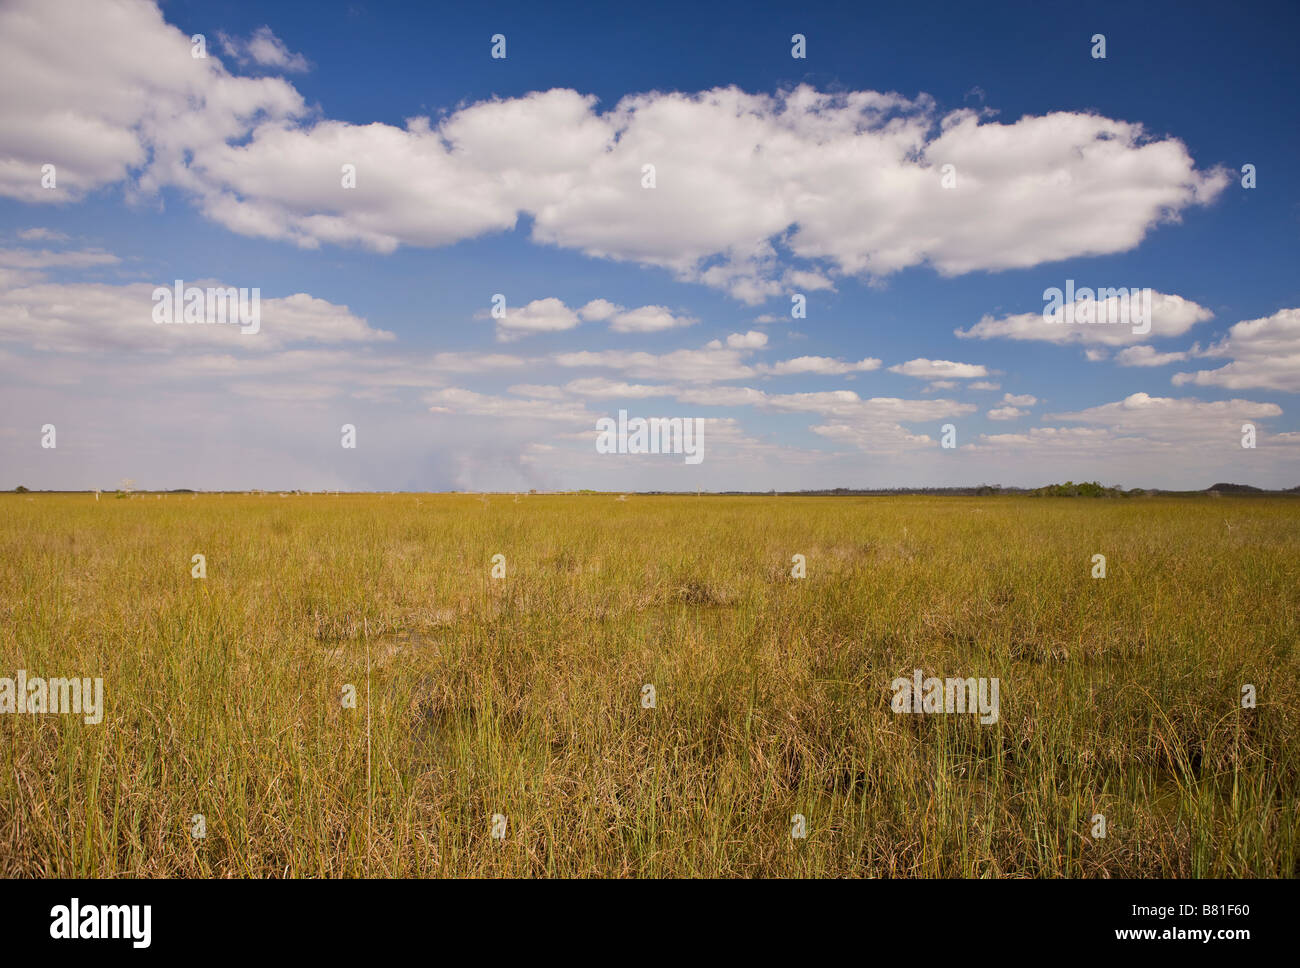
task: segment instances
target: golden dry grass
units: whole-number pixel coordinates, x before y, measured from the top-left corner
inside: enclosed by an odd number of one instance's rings
[[[770,498],[462,495],[225,496],[0,495],[0,674],[103,676],[106,714],[97,727],[72,716],[0,715],[0,874],[10,876],[1295,876],[1298,863],[1300,503],[1280,499]],[[936,675],[999,677],[1001,721],[983,727],[967,716],[892,714],[890,681],[918,667]],[[504,841],[489,837],[492,814],[509,817]],[[190,578],[192,554],[207,555],[207,579]],[[1258,688],[1258,709],[1240,708],[1242,684]],[[1107,578],[1090,578],[1092,554],[1107,555]],[[793,814],[807,816],[807,840],[791,840]],[[808,578],[790,579],[794,553],[807,556]],[[1107,816],[1108,837],[1091,837],[1092,814]],[[190,837],[192,815],[206,816],[207,839]],[[495,553],[506,555],[507,578],[489,577]],[[357,709],[341,705],[345,683],[357,686]],[[656,688],[657,708],[640,706],[644,683]]]

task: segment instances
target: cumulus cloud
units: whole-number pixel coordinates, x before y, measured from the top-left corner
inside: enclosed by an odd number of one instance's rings
[[[638,308],[614,313],[610,318],[610,329],[615,332],[624,333],[638,333],[655,332],[692,325],[698,321],[692,317],[683,315],[676,315],[664,307],[655,305],[649,305]]]
[[[910,422],[927,421],[975,412],[976,406],[944,399],[916,400],[883,397],[861,398],[857,393],[847,390],[836,390],[774,395],[768,395],[763,404],[770,409],[789,412],[809,412],[832,416],[870,421],[897,421]]]
[[[768,339],[766,334],[751,330],[743,334],[737,333],[730,334],[727,338],[726,342],[729,347],[740,349],[758,349],[766,346]]]
[[[0,267],[19,269],[82,268],[116,264],[121,261],[115,255],[98,249],[57,251],[22,249],[0,249]]]
[[[426,363],[432,369],[449,372],[462,373],[479,373],[500,370],[515,369],[526,366],[529,362],[526,358],[508,354],[469,352],[438,352]]]
[[[593,422],[598,415],[581,404],[558,404],[554,401],[497,396],[456,387],[445,387],[430,392],[425,398],[431,412],[525,420],[541,420],[579,424]]]
[[[1115,359],[1118,365],[1132,367],[1155,367],[1185,360],[1192,354],[1186,351],[1159,352],[1149,345],[1140,344],[1127,347],[1117,353]]]
[[[1206,485],[1217,480],[1258,480],[1265,475],[1271,486],[1289,486],[1300,466],[1300,434],[1268,433],[1261,422],[1282,416],[1278,405],[1241,399],[1206,401],[1188,397],[1171,399],[1137,392],[1120,400],[1072,412],[1047,415],[1049,419],[1065,425],[1031,427],[1016,433],[983,434],[959,448],[976,464],[992,469],[1015,467],[1023,477],[1027,469],[1036,474],[1040,482],[1102,478],[1108,482],[1124,481],[1130,486],[1189,487]],[[1259,449],[1246,466],[1242,464],[1241,425],[1247,422],[1260,424]]]
[[[1082,453],[1090,460],[1121,451],[1138,452],[1149,446],[1148,442],[1135,437],[1117,438],[1109,429],[1088,427],[1048,427],[1032,427],[1024,432],[980,435],[977,443],[965,446],[973,450],[993,450],[1026,459],[1031,454],[1077,455]]]
[[[768,399],[768,395],[757,389],[745,387],[696,387],[679,390],[675,396],[680,402],[701,406],[735,407],[742,406],[758,406]]]
[[[145,193],[173,185],[189,195],[205,215],[235,232],[302,245],[356,244],[387,253],[400,245],[436,246],[515,227],[521,214],[531,217],[532,239],[605,258],[662,267],[678,278],[715,286],[748,303],[762,302],[790,285],[825,289],[837,274],[879,277],[927,263],[943,274],[1003,269],[1133,249],[1156,224],[1214,199],[1230,180],[1227,171],[1197,169],[1182,141],[1149,136],[1140,125],[1072,111],[1002,123],[969,109],[943,113],[927,95],[912,99],[870,91],[822,92],[805,85],[771,95],[724,87],[696,93],[658,92],[630,95],[602,113],[592,96],[561,88],[466,105],[438,121],[357,124],[309,116],[300,93],[283,79],[234,77],[215,57],[191,58],[189,40],[145,0],[83,5],[64,0],[13,0],[0,11],[0,136],[8,152],[0,167],[0,193],[33,201],[66,200],[116,182]],[[256,65],[291,70],[302,65],[268,29],[232,48]],[[663,327],[667,317],[643,313],[622,324],[631,332]],[[59,191],[41,189],[38,170],[46,162],[59,166]],[[951,162],[960,173],[956,189],[941,188],[939,166]],[[657,188],[641,188],[641,165],[656,164]],[[340,168],[356,165],[356,188],[340,190]]]
[[[24,241],[46,241],[53,242],[68,241],[68,236],[58,231],[42,227],[33,227],[19,232],[18,237]]]
[[[582,397],[639,399],[652,397],[671,396],[675,391],[675,387],[658,385],[633,384],[622,381],[615,381],[600,377],[591,377],[571,381],[563,388],[568,392]]]
[[[1013,406],[1005,406],[999,408],[989,409],[987,416],[993,420],[1009,420],[1018,418],[1026,415],[1029,411]]]
[[[866,372],[878,369],[881,365],[881,360],[874,358],[866,358],[856,362],[852,362],[821,356],[803,356],[778,362],[762,368],[763,372],[773,375],[809,374],[826,375],[840,375],[859,372]]]
[[[692,316],[675,314],[661,305],[649,305],[630,310],[604,299],[593,299],[576,310],[569,307],[559,298],[549,297],[532,301],[517,310],[507,308],[503,317],[493,317],[497,325],[496,339],[502,342],[511,342],[533,333],[566,331],[575,328],[582,322],[608,322],[610,331],[621,333],[648,333],[693,325],[698,321]],[[487,318],[491,314],[486,311],[479,314],[480,318]]]
[[[881,360],[870,358],[853,363],[824,357],[802,357],[770,364],[749,361],[755,351],[767,346],[766,334],[751,330],[743,334],[730,334],[726,341],[713,339],[699,349],[681,349],[662,354],[616,350],[563,352],[551,355],[551,361],[565,368],[602,368],[616,371],[637,379],[656,380],[674,384],[707,384],[760,376],[777,376],[793,374],[813,374],[836,375],[870,371],[879,367]]]
[[[572,329],[580,324],[579,314],[569,308],[558,298],[551,297],[532,301],[516,309],[506,308],[503,316],[496,319],[498,341],[509,342],[516,340],[527,334],[541,332],[558,332]]]
[[[1117,296],[1091,301],[1075,300],[1046,320],[1042,311],[1017,314],[997,318],[987,315],[968,329],[957,329],[953,332],[960,338],[1032,340],[1062,343],[1090,343],[1117,346],[1139,343],[1149,339],[1184,335],[1192,326],[1213,317],[1210,310],[1180,296],[1152,292],[1149,332],[1139,332],[1145,325],[1133,319],[1127,301]],[[1090,318],[1098,320],[1122,320],[1122,322],[1064,322],[1066,318]],[[1083,317],[1084,312],[1092,313],[1092,317]],[[1067,315],[1078,311],[1080,316]]]
[[[1236,399],[1221,401],[1203,401],[1196,398],[1178,398],[1156,397],[1140,391],[1118,401],[1073,412],[1048,415],[1050,419],[1103,427],[1120,436],[1135,436],[1168,442],[1172,441],[1195,442],[1217,438],[1239,441],[1241,421],[1265,419],[1282,415],[1282,409],[1275,404]]]
[[[305,114],[304,98],[289,84],[278,78],[243,78],[230,75],[217,57],[194,58],[188,36],[165,22],[158,6],[144,0],[119,0],[88,5],[62,0],[13,0],[0,7],[0,143],[6,146],[0,161],[0,194],[30,202],[64,202],[76,200],[98,187],[131,181],[132,187],[151,192],[165,183],[196,192],[213,190],[195,166],[215,148],[246,137],[256,123],[288,120]],[[54,165],[56,180],[53,190],[41,185],[44,164]]]
[[[931,380],[971,379],[990,375],[985,366],[941,360],[932,360],[924,358],[918,358],[890,367],[889,372]]]
[[[1300,392],[1300,308],[1286,308],[1267,317],[1239,322],[1232,326],[1224,339],[1204,352],[1206,357],[1229,357],[1232,361],[1215,369],[1176,374],[1173,378],[1174,385],[1217,386],[1232,389],[1260,388],[1288,392]]]
[[[566,392],[562,387],[549,385],[527,384],[516,384],[508,387],[508,392],[515,395],[547,400],[558,400],[565,398]]]
[[[745,378],[755,375],[756,370],[744,360],[749,351],[725,347],[715,339],[700,350],[682,349],[663,354],[655,354],[643,351],[626,351],[616,350],[564,352],[551,355],[552,361],[563,368],[604,368],[622,372],[635,378],[688,383],[707,383]]]
[[[803,270],[789,270],[785,273],[784,280],[787,288],[806,291],[829,290],[834,290],[834,283],[828,276],[820,272]]]
[[[262,26],[255,30],[250,37],[243,39],[220,32],[218,38],[224,51],[242,64],[251,63],[263,67],[292,72],[304,72],[310,69],[309,61],[300,54],[291,52],[282,40],[275,35],[269,26]]]
[[[354,342],[393,340],[391,332],[375,329],[347,308],[304,293],[260,300],[261,332],[245,336],[233,325],[166,325],[153,322],[155,285],[148,283],[124,285],[37,282],[0,291],[0,340],[16,341],[38,351],[81,352],[114,348],[150,351],[173,351],[183,347],[222,346],[241,351],[256,352],[280,348],[296,342]],[[195,281],[194,286],[223,285],[208,281]]]
[[[881,397],[863,398],[853,391],[841,390],[774,394],[750,387],[655,384],[636,384],[599,377],[576,379],[561,387],[522,385],[510,388],[514,395],[529,397],[526,410],[516,410],[504,398],[466,397],[466,390],[439,390],[430,398],[450,407],[457,400],[456,412],[490,415],[536,414],[550,404],[558,414],[572,414],[578,406],[573,397],[600,399],[644,399],[669,396],[679,403],[696,407],[747,407],[770,413],[806,414],[822,420],[808,429],[819,436],[867,452],[881,454],[934,447],[934,440],[924,433],[915,432],[906,425],[931,422],[972,413],[975,406],[948,400],[915,400]]]
[[[621,311],[622,307],[602,298],[598,298],[590,301],[577,311],[584,321],[606,321]]]
[[[929,448],[935,443],[927,434],[915,432],[904,425],[930,422],[974,412],[975,406],[948,400],[914,400],[881,397],[863,398],[853,391],[842,390],[773,394],[749,387],[699,387],[683,389],[675,395],[679,402],[701,406],[748,406],[767,412],[812,414],[823,420],[808,429],[821,437],[867,453],[884,454]]]

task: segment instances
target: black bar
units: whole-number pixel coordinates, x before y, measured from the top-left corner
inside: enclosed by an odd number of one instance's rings
[[[932,952],[940,957],[993,956],[1021,948],[1024,952],[1165,951],[1182,958],[1192,948],[1227,956],[1261,940],[1276,946],[1289,940],[1296,892],[1292,881],[1159,881],[1115,880],[663,882],[635,881],[537,883],[533,881],[124,881],[50,880],[0,882],[0,917],[6,954],[117,951],[132,957],[200,951],[209,954],[371,955],[404,939],[420,948],[432,940],[431,958],[458,950],[499,954],[503,945],[525,952],[592,950],[615,956],[665,958],[702,945],[761,951],[776,937],[842,943],[862,953]],[[53,939],[54,908],[68,907],[75,896],[82,914],[93,905],[149,905],[149,947],[135,948],[132,939]],[[1120,937],[1119,932],[1154,930],[1153,937]],[[1209,940],[1178,933],[1209,930]],[[1245,932],[1247,936],[1219,937],[1222,931]]]

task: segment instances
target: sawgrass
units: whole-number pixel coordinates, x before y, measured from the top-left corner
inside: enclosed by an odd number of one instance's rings
[[[133,495],[0,495],[0,675],[102,676],[106,710],[98,726],[74,716],[0,715],[0,876],[839,876],[1294,877],[1300,869],[1300,660],[1300,503],[1282,499],[821,498],[570,495]],[[1000,678],[1000,721],[982,726],[970,715],[894,715],[889,683],[918,667],[928,675]],[[807,556],[807,578],[790,578],[793,554]],[[191,579],[193,554],[206,555],[207,579]],[[1240,708],[1245,683],[1257,688],[1258,708]],[[490,578],[492,555],[506,556],[506,578]],[[791,838],[793,815],[806,816],[807,839]],[[1107,556],[1107,577],[1091,578],[1095,553]],[[494,814],[507,817],[505,839],[490,837]],[[655,686],[656,708],[641,707],[643,685]],[[204,815],[206,838],[191,837],[193,815]],[[1106,816],[1107,837],[1092,836],[1094,814]],[[343,708],[344,684],[356,687],[356,709]]]

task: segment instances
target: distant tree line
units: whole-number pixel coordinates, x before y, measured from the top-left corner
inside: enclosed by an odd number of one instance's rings
[[[1103,486],[1098,481],[1077,483],[1068,481],[1063,484],[1054,484],[1034,489],[1029,492],[1031,496],[1058,497],[1121,497],[1138,495],[1144,493],[1140,488],[1125,492],[1124,488]]]

